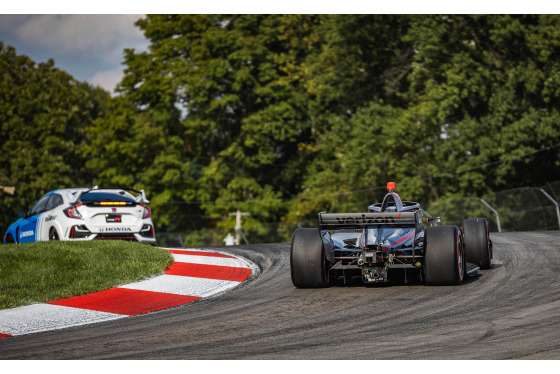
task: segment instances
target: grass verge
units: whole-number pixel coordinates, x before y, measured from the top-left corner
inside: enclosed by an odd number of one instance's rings
[[[96,292],[159,275],[173,263],[172,255],[168,251],[140,243],[119,241],[93,241],[77,242],[51,241],[37,243],[0,245],[0,309],[45,302]]]

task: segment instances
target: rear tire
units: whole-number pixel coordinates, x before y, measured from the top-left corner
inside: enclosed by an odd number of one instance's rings
[[[425,277],[427,285],[456,285],[461,283],[464,277],[465,270],[464,254],[461,231],[455,226],[439,226],[427,228],[425,232],[424,253],[425,251],[424,268]]]
[[[49,241],[56,241],[60,240],[57,230],[54,227],[50,229],[49,234]]]
[[[5,240],[5,244],[14,244],[15,242],[15,241],[11,234],[7,235],[6,239]]]
[[[463,222],[463,226],[465,250],[465,255],[466,261],[477,265],[482,269],[489,269],[491,266],[491,249],[489,237],[487,220],[483,218],[477,218],[475,219],[468,219]]]
[[[308,228],[296,229],[293,236],[291,246],[290,263],[292,283],[298,288],[316,288],[328,286],[328,271],[323,242],[318,229]]]

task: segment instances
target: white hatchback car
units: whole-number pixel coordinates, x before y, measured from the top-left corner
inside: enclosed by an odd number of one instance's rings
[[[8,228],[4,236],[4,243],[21,243],[52,240],[82,240],[105,239],[130,240],[156,245],[154,227],[151,217],[151,211],[144,190],[138,191],[127,189],[100,189],[96,187],[90,189],[84,188],[64,189],[52,191],[42,196],[28,213],[20,213],[20,218]],[[135,197],[130,192],[136,193]]]

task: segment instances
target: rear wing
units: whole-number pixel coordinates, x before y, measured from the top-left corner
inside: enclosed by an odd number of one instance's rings
[[[79,200],[81,196],[82,195],[87,192],[98,189],[98,186],[93,186],[95,187],[80,189],[76,191],[68,192],[69,203],[72,204],[76,204]]]
[[[102,188],[105,189],[118,189],[120,190],[131,191],[137,194],[137,196],[133,196],[134,200],[138,203],[148,204],[149,202],[143,189],[139,191],[130,188],[116,187],[111,187],[109,188]],[[94,187],[86,189],[82,189],[74,191],[68,193],[68,196],[70,204],[75,204],[80,198],[84,194],[92,190],[99,190],[98,186],[94,186]]]
[[[319,230],[361,229],[373,226],[388,226],[401,228],[414,228],[417,232],[423,229],[422,216],[422,211],[418,210],[413,212],[390,212],[356,213],[329,213],[323,212],[318,214]]]

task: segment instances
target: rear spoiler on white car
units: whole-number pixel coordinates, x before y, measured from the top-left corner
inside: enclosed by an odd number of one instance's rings
[[[94,186],[94,187],[86,189],[82,189],[68,192],[69,203],[71,204],[75,204],[80,198],[83,193],[91,191],[91,190],[98,189],[98,186]]]
[[[145,192],[143,189],[139,191],[139,194],[135,199],[136,202],[148,204],[149,202],[149,201],[146,196]]]
[[[74,204],[78,202],[81,196],[85,193],[90,191],[99,189],[97,185],[93,187],[88,189],[82,189],[68,192],[68,196],[70,204]],[[139,191],[126,188],[122,189],[125,190],[132,191],[138,194],[135,198],[136,203],[141,203],[148,204],[149,202],[143,189]]]

